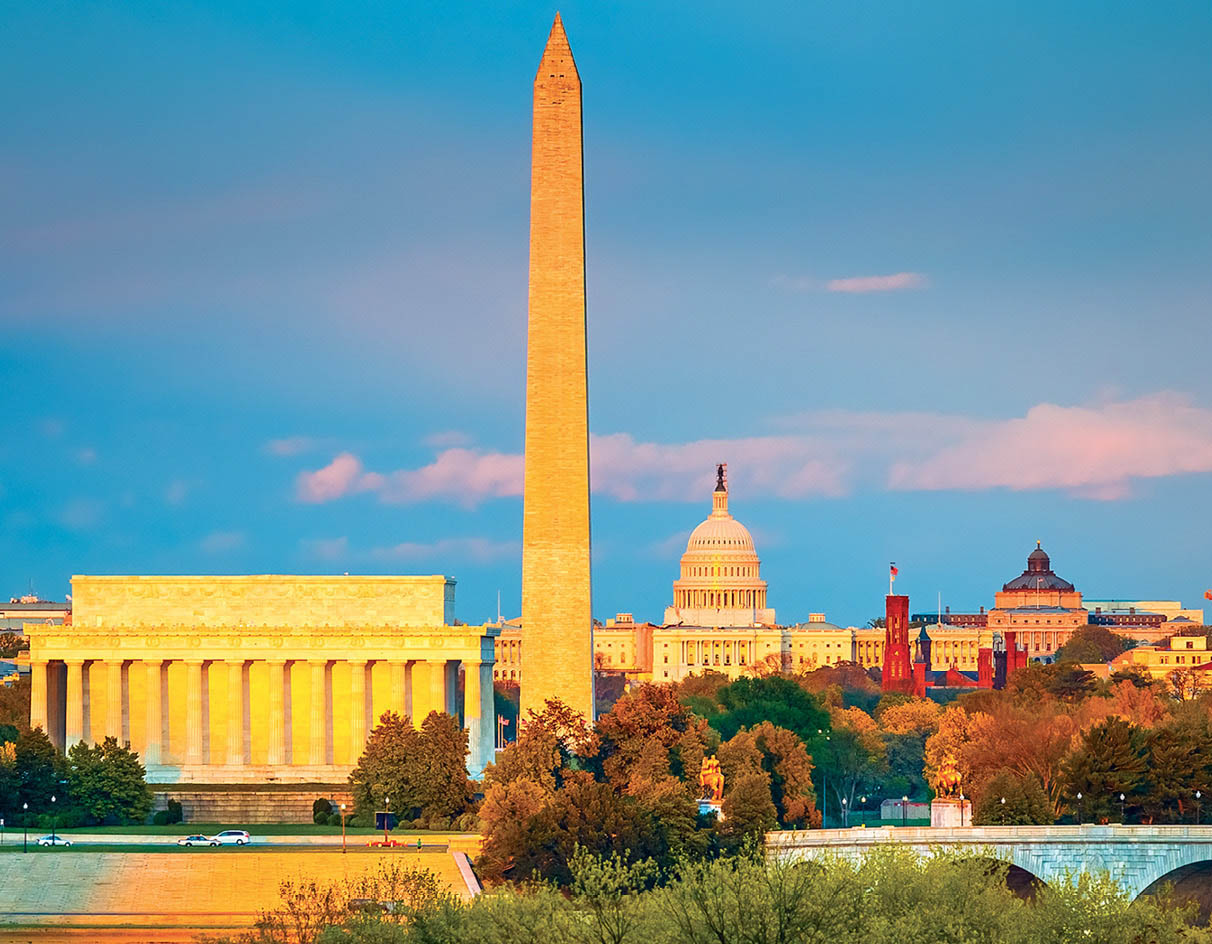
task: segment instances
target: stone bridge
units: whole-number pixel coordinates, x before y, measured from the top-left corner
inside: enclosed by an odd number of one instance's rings
[[[1046,884],[1079,872],[1108,872],[1134,897],[1163,883],[1173,883],[1177,890],[1206,898],[1212,886],[1212,826],[1031,826],[936,828],[885,827],[768,832],[766,849],[770,857],[810,858],[830,854],[858,860],[878,846],[890,844],[924,854],[940,851],[972,853],[1004,860]]]

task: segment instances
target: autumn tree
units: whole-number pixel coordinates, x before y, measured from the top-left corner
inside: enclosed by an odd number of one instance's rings
[[[530,711],[519,731],[516,740],[497,753],[495,761],[486,768],[484,776],[485,786],[525,779],[539,786],[546,792],[553,792],[562,786],[567,772],[583,768],[585,758],[597,754],[597,742],[583,717],[556,698],[547,701],[542,712]]]
[[[650,789],[670,779],[697,793],[701,761],[716,740],[707,722],[682,705],[673,687],[648,684],[641,686],[620,698],[608,713],[598,719],[596,726],[598,742],[597,760],[607,781],[633,792]]]
[[[788,828],[800,828],[820,822],[812,780],[813,763],[800,739],[792,732],[764,722],[751,729],[742,730],[719,748],[718,755],[725,778],[726,800],[734,786],[757,775],[765,784],[778,821]]]

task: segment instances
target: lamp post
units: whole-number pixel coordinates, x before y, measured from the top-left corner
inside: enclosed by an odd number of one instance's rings
[[[1001,825],[1007,825],[1005,821],[1005,809],[1006,799],[1003,795],[1000,799],[1001,809]]]
[[[1118,797],[1121,807],[1121,825],[1125,825],[1125,815],[1124,811],[1125,807],[1125,794],[1121,792]]]
[[[388,827],[390,816],[390,798],[385,796],[385,801],[386,811],[384,817],[384,844],[386,845],[388,841]]]
[[[1199,825],[1201,820],[1200,813],[1200,807],[1202,795],[1201,791],[1197,789],[1195,792],[1196,808],[1196,825]],[[2,825],[2,821],[0,821],[0,825]]]
[[[907,825],[907,809],[908,799],[907,795],[903,795],[902,800],[902,825],[903,827]]]
[[[27,841],[28,828],[27,824],[28,802],[24,802],[22,806],[23,814],[22,818],[23,824],[23,853],[28,852]]]
[[[841,800],[841,810],[844,828],[848,827],[848,803],[847,798],[843,797]]]
[[[867,796],[860,796],[859,801],[861,806],[865,808],[867,801]],[[865,819],[865,815],[866,817],[866,812],[863,813]]]
[[[3,845],[3,831],[5,823],[4,819],[0,817],[0,845]]]
[[[1083,795],[1080,791],[1076,794],[1076,798],[1078,802],[1078,826],[1082,825],[1082,805]]]
[[[340,810],[342,829],[342,850],[343,854],[346,853],[346,803],[342,802],[340,805]]]
[[[54,813],[54,805],[56,801],[56,796],[52,795],[50,799],[52,806],[52,847],[54,847],[56,843],[56,834],[55,836],[56,822],[57,818]]]

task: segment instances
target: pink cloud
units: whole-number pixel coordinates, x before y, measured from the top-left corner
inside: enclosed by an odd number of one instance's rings
[[[928,286],[928,280],[923,274],[911,272],[902,272],[889,275],[841,278],[828,281],[825,286],[827,291],[846,293],[870,293],[922,288]]]
[[[302,542],[302,550],[307,556],[327,561],[341,560],[349,555],[349,542],[347,537],[343,536],[337,538],[325,539],[310,539]]]
[[[892,489],[921,490],[1008,488],[1014,490],[1065,489],[1080,497],[1111,500],[1127,497],[1132,480],[1212,472],[1212,410],[1193,405],[1187,397],[1169,392],[1136,399],[1090,406],[1036,405],[1022,418],[988,422],[922,460],[893,462],[887,481]]]
[[[877,412],[817,411],[779,419],[777,435],[671,443],[642,442],[625,433],[590,436],[592,491],[619,501],[702,501],[712,487],[715,463],[729,462],[730,483],[737,495],[796,499],[841,496],[862,487],[896,490],[1062,489],[1085,499],[1112,500],[1127,497],[1133,480],[1212,471],[1212,411],[1170,392],[1152,396],[1091,406],[1036,405],[1024,417],[1002,420],[920,412]],[[300,501],[326,502],[359,492],[375,492],[384,503],[403,504],[438,499],[474,506],[488,499],[520,497],[523,487],[523,456],[461,447],[444,449],[426,466],[383,473],[367,472],[353,453],[341,453],[325,468],[300,474],[297,488]]]
[[[341,452],[326,466],[314,471],[303,471],[296,480],[296,494],[299,500],[310,503],[320,503],[337,499],[352,493],[376,489],[382,486],[382,477],[374,473],[364,473],[361,461],[350,452]]]

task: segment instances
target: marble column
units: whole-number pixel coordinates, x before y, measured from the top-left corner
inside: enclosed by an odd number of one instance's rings
[[[106,660],[106,712],[105,735],[113,737],[121,743],[122,737],[122,709],[123,703],[122,680],[122,660]]]
[[[163,753],[162,737],[163,739],[161,660],[144,660],[146,671],[146,700],[145,739],[143,758],[145,765],[161,764]]]
[[[366,742],[366,663],[362,661],[349,662],[350,674],[350,735],[349,760],[350,764],[356,764],[362,753]]]
[[[184,764],[189,765],[200,765],[204,763],[203,750],[203,661],[197,659],[185,660],[186,670],[186,715]]]
[[[326,661],[311,661],[310,698],[310,719],[309,764],[313,766],[325,765],[327,756],[326,747],[327,714],[326,683]]]
[[[406,664],[402,661],[392,659],[389,663],[390,679],[389,710],[403,717],[407,716],[409,712],[406,700]]]
[[[473,778],[480,776],[487,760],[482,754],[482,740],[483,720],[481,714],[482,709],[480,661],[464,660],[464,701],[463,710],[468,739],[469,752],[467,765],[469,773]]]
[[[274,660],[267,663],[269,687],[267,729],[268,734],[267,755],[267,765],[272,766],[281,766],[286,764],[285,739],[285,661]]]
[[[228,660],[227,739],[226,762],[228,766],[242,766],[244,762],[244,694],[243,674],[244,664],[243,660]]]
[[[429,703],[427,707],[426,715],[431,711],[446,712],[446,660],[429,660],[428,663],[430,692]],[[425,720],[421,718],[418,722]]]
[[[48,668],[47,662],[39,660],[31,663],[31,692],[30,727],[41,727],[46,734],[50,737],[47,682]]]
[[[65,740],[67,749],[84,739],[84,728],[83,660],[65,660],[67,668],[67,685],[65,723]]]

